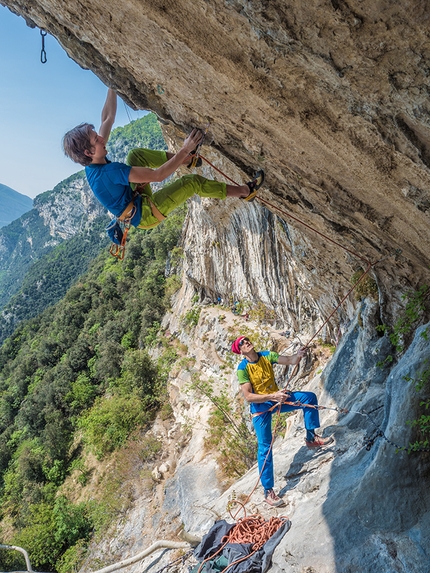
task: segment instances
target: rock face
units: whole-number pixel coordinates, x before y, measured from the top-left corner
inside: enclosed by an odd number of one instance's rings
[[[106,211],[95,199],[82,173],[78,173],[57,185],[52,191],[48,191],[36,197],[33,209],[8,225],[0,229],[0,345],[12,333],[20,322],[34,317],[46,308],[61,299],[76,279],[87,270],[91,261],[107,244],[107,238],[104,230],[108,220]]]
[[[405,446],[412,435],[406,421],[415,416],[418,399],[404,378],[420,376],[430,353],[428,341],[419,330],[406,353],[392,369],[376,367],[391,351],[387,337],[378,336],[376,325],[393,323],[401,306],[401,294],[429,280],[430,242],[429,22],[427,4],[416,0],[402,3],[362,0],[319,2],[200,1],[130,0],[119,7],[116,1],[0,0],[29,22],[52,33],[77,62],[93,71],[133,106],[156,111],[173,140],[193,126],[210,126],[203,153],[235,181],[246,181],[256,167],[267,170],[267,182],[261,194],[263,205],[193,199],[184,234],[183,288],[165,325],[186,345],[204,376],[219,375],[232,333],[210,321],[187,333],[180,324],[195,292],[204,299],[245,300],[273,310],[275,327],[292,329],[306,343],[347,292],[352,274],[370,264],[380,300],[358,303],[350,296],[320,336],[341,343],[327,370],[310,380],[308,388],[316,391],[324,404],[351,410],[342,417],[329,410],[322,415],[324,431],[336,435],[335,447],[313,455],[304,449],[301,416],[295,416],[285,441],[275,447],[276,482],[283,488],[293,526],[274,555],[273,570],[300,573],[371,573],[429,573],[430,498],[428,491],[428,454],[406,455],[386,440]],[[179,458],[175,475],[167,478],[163,512],[185,523],[188,532],[201,535],[214,515],[223,515],[230,490],[220,496],[214,466],[189,446]],[[203,515],[193,492],[184,493],[186,484],[196,476],[211,483]],[[253,469],[233,487],[236,492],[249,492],[258,476]],[[178,422],[183,399],[180,375],[174,381]],[[250,508],[264,510],[261,494]],[[235,390],[233,373],[226,383]],[[375,436],[380,429],[387,439]],[[370,419],[365,413],[377,408]]]
[[[282,541],[273,558],[273,571],[299,573],[314,571],[319,573],[370,572],[376,568],[383,573],[402,572],[427,573],[430,564],[429,543],[430,500],[427,491],[429,468],[427,453],[408,454],[399,450],[415,438],[407,421],[415,418],[420,398],[409,379],[420,380],[430,358],[429,325],[418,330],[410,347],[393,369],[379,365],[393,352],[388,337],[378,335],[376,328],[382,317],[378,301],[368,297],[355,308],[353,300],[337,311],[325,333],[341,340],[334,356],[324,371],[314,369],[306,388],[317,393],[320,403],[331,408],[347,408],[347,415],[328,410],[320,412],[324,436],[334,434],[335,445],[325,451],[309,452],[303,442],[304,433],[302,414],[292,417],[285,441],[275,447],[275,483],[288,505],[278,513],[288,515],[292,521],[291,529]],[[218,364],[228,359],[229,341],[244,330],[244,319],[240,316],[232,326],[202,316],[191,338],[181,327],[181,318],[189,307],[192,296],[197,291],[201,298],[216,301],[218,288],[224,299],[230,292],[239,300],[263,301],[275,311],[275,327],[284,329],[286,324],[305,344],[321,325],[323,310],[334,304],[335,293],[324,293],[324,285],[318,283],[320,269],[330,265],[330,261],[321,260],[316,275],[304,272],[301,264],[310,246],[283,222],[277,220],[265,209],[240,203],[233,213],[220,212],[214,203],[204,207],[198,198],[191,202],[185,241],[187,255],[184,264],[185,283],[182,292],[177,297],[172,316],[166,318],[168,329],[188,345],[190,354],[197,358],[195,368],[207,378],[223,379],[224,371]],[[233,496],[248,495],[258,480],[258,473],[254,468],[217,499],[207,505],[207,519],[213,513],[225,517],[227,501]],[[196,536],[205,533],[207,527],[199,505],[194,503],[194,520],[189,528]],[[247,508],[248,514],[266,511],[258,487]],[[234,372],[225,383],[233,393],[237,390]],[[266,325],[266,330],[272,338],[274,330]],[[219,231],[224,224],[228,228],[224,234]],[[276,347],[283,349],[278,337]],[[256,326],[248,323],[251,332]]]
[[[105,215],[106,211],[95,198],[90,189],[84,174],[78,173],[57,186],[52,192],[48,192],[40,195],[35,199],[34,206],[42,220],[44,224],[49,230],[50,235],[55,238],[60,237],[63,239],[68,239],[76,235],[79,231],[88,226],[98,217]]]
[[[96,219],[106,217],[106,211],[95,199],[83,174],[79,173],[58,184],[52,191],[48,191],[35,198],[33,208],[4,228],[0,229],[0,305],[2,309],[21,286],[23,277],[31,265],[40,259],[63,241],[74,237],[80,233],[88,232]]]
[[[371,262],[401,247],[404,257],[402,264],[386,263],[385,288],[418,280],[429,262],[429,167],[430,155],[428,81],[429,40],[426,4],[417,0],[405,3],[363,0],[301,3],[228,1],[168,2],[161,0],[141,2],[131,0],[118,11],[118,2],[93,0],[84,6],[80,2],[1,0],[3,4],[25,17],[28,23],[45,29],[56,37],[72,58],[118,90],[126,101],[139,108],[150,108],[166,121],[186,129],[210,123],[208,141],[249,175],[256,167],[265,167],[268,176],[265,197],[311,224],[358,248]],[[350,269],[342,265],[341,272],[350,274]]]

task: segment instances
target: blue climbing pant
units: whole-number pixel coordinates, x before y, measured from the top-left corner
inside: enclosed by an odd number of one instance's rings
[[[252,419],[258,442],[258,451],[257,456],[261,482],[265,490],[273,489],[274,483],[274,475],[273,458],[271,445],[272,439],[272,414],[279,412],[278,408],[268,411],[274,404],[273,402],[267,402],[263,403],[252,403],[251,408],[251,413],[260,412],[265,412]],[[304,406],[293,406],[285,404],[281,406],[281,413],[289,412],[300,409],[303,410],[305,428],[308,430],[313,430],[320,427],[319,417],[319,413],[317,409]],[[289,401],[303,404],[318,405],[317,396],[311,392],[291,392]]]
[[[196,194],[202,197],[207,197],[219,199],[225,199],[227,191],[226,187],[226,183],[210,180],[196,174],[188,174],[166,185],[158,191],[152,192],[150,185],[146,185],[141,193],[142,197],[142,215],[138,227],[146,229],[154,227],[158,225],[160,221],[153,215],[150,204],[149,199],[153,202],[160,212],[166,217],[177,207],[183,204],[189,198]],[[126,161],[128,165],[155,168],[159,167],[164,164],[167,160],[166,152],[150,150],[142,148],[130,150]]]

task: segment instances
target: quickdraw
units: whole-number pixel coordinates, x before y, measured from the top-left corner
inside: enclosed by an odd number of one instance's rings
[[[124,231],[122,237],[121,243],[122,244],[118,245],[114,243],[113,242],[109,250],[109,253],[120,260],[123,260],[125,255],[125,250],[127,235],[130,228],[131,224],[129,221],[128,223],[124,223]]]
[[[45,37],[47,36],[47,32],[43,29],[40,29],[41,40],[42,44],[41,51],[40,60],[42,64],[45,64],[47,62],[47,58],[45,46]]]
[[[125,219],[117,218],[113,219],[111,223],[108,226],[106,230],[113,242],[109,250],[109,253],[120,260],[124,260],[127,236],[131,226],[131,221],[137,210],[136,206],[133,204],[130,212]],[[124,230],[120,229],[123,224]]]
[[[191,162],[186,166],[191,169],[193,169],[196,167],[201,165],[201,159],[199,164],[198,162],[200,158],[200,151],[202,146],[208,130],[210,126],[209,122],[206,127],[199,131],[202,131],[203,135],[202,139],[201,140],[193,152],[192,151],[193,155]]]

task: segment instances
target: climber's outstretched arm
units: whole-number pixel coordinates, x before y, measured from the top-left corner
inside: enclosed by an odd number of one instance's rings
[[[190,135],[185,140],[181,149],[174,155],[170,154],[169,160],[156,169],[152,169],[138,166],[133,166],[130,171],[129,176],[129,181],[132,183],[162,182],[175,171],[180,165],[184,163],[187,158],[188,162],[190,154],[196,147],[199,143],[202,137],[202,132],[197,129],[193,129]]]
[[[101,125],[99,131],[99,135],[107,142],[109,138],[111,130],[115,120],[117,108],[117,96],[115,92],[110,88],[109,88],[104,106],[102,110],[101,119]]]

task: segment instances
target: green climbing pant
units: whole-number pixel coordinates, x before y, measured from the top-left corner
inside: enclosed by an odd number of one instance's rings
[[[191,174],[182,177],[166,185],[159,190],[152,192],[149,184],[139,188],[142,198],[142,214],[140,222],[137,227],[146,229],[156,227],[160,222],[152,213],[150,202],[153,202],[162,215],[166,217],[177,207],[184,203],[186,200],[196,194],[202,197],[207,197],[221,199],[226,199],[226,183],[209,180],[199,175]],[[126,161],[128,165],[155,168],[159,167],[167,161],[167,156],[165,151],[157,151],[139,148],[129,152]]]

